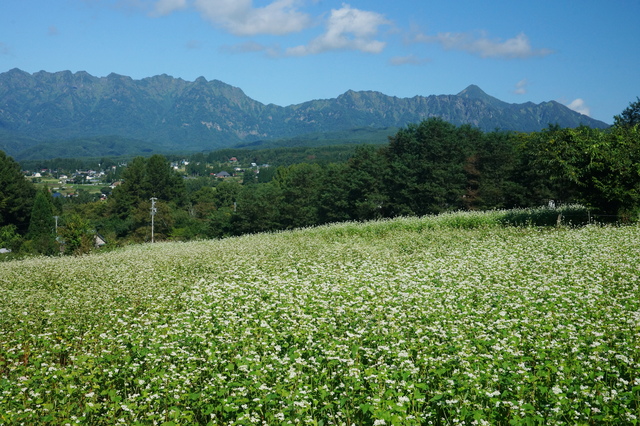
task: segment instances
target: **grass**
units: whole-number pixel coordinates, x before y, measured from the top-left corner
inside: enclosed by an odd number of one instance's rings
[[[214,425],[285,424],[338,425],[507,424],[637,424],[640,402],[640,232],[638,225],[565,227],[503,226],[505,211],[344,224],[210,241],[131,246],[116,251],[77,258],[41,258],[2,263],[0,283],[0,424],[210,424]]]
[[[52,192],[59,192],[65,196],[77,194],[80,189],[90,194],[99,194],[102,188],[109,185],[105,184],[77,184],[71,183],[61,184],[59,180],[54,178],[40,178],[40,182],[36,183],[36,187],[40,187],[43,186],[48,188]]]

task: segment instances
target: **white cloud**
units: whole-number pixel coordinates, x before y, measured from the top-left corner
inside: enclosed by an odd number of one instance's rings
[[[332,9],[326,24],[325,32],[311,41],[308,45],[297,46],[286,50],[286,55],[293,56],[301,56],[320,53],[332,50],[357,50],[368,53],[380,53],[387,44],[375,39],[379,31],[379,26],[391,24],[379,13],[352,8],[347,4],[343,4],[340,9]]]
[[[513,93],[520,95],[526,94],[527,93],[527,89],[528,83],[527,79],[522,79],[517,83]]]
[[[567,107],[581,114],[588,116],[590,116],[590,109],[586,104],[584,100],[580,98],[577,98],[567,105]]]
[[[187,8],[187,0],[158,0],[154,7],[154,15],[162,16],[167,15],[175,11]]]
[[[392,57],[389,61],[390,64],[395,66],[408,65],[419,65],[430,62],[430,59],[417,57],[417,56],[412,54],[405,56],[400,56]]]
[[[248,36],[262,34],[282,35],[303,30],[311,25],[311,18],[306,14],[299,11],[297,7],[299,0],[276,0],[263,7],[253,7],[253,0],[195,0],[194,5],[199,12],[208,20],[223,27],[232,34],[243,36]]]
[[[535,56],[546,56],[553,52],[548,49],[533,49],[528,38],[524,33],[520,33],[515,37],[502,41],[498,39],[489,39],[486,35],[482,34],[478,37],[465,33],[456,33],[446,32],[431,36],[419,34],[415,37],[415,41],[426,43],[437,43],[447,50],[458,50],[467,52],[485,58],[504,58],[508,59],[519,58],[525,58]]]

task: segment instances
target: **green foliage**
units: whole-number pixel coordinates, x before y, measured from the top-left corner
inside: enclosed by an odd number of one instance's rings
[[[284,167],[279,167],[272,182],[275,187],[279,189],[282,201],[279,210],[279,222],[282,228],[289,229],[315,225],[319,222],[318,211],[318,198],[322,176],[322,168],[316,164],[310,164],[303,163]]]
[[[530,182],[522,183],[518,181],[524,171],[519,164],[522,155],[517,145],[515,135],[503,132],[489,132],[472,141],[472,154],[465,159],[464,168],[467,181],[467,188],[463,198],[463,206],[467,209],[475,209],[479,210],[509,208],[516,206],[523,206],[523,194],[525,186],[530,186]]]
[[[324,174],[324,179],[321,186],[319,204],[319,214],[323,223],[330,222],[354,220],[367,220],[381,218],[387,203],[387,198],[382,178],[386,169],[386,161],[380,151],[371,146],[360,146],[349,161],[345,164],[331,165],[326,168]]]
[[[582,127],[575,129],[550,129],[536,135],[534,151],[537,158],[537,166],[548,171],[550,178],[564,186],[566,192],[575,194],[573,199],[596,209],[598,213],[611,216],[626,215],[640,207],[640,170],[637,166],[640,162],[640,134],[637,127],[616,127],[608,132]]]
[[[242,189],[242,187],[239,183],[235,182],[223,181],[215,187],[214,202],[218,208],[233,208],[235,202],[236,202],[238,195]]]
[[[258,183],[258,179],[255,171],[250,169],[251,170],[248,170],[244,171],[242,181],[243,185],[249,185],[253,184]]]
[[[101,157],[132,157],[140,155],[148,155],[153,152],[161,152],[166,151],[152,142],[118,136],[90,136],[86,137],[52,141],[48,140],[20,151],[17,157],[22,164],[38,163],[46,163],[46,159],[56,159],[58,163],[64,164],[66,159],[79,163],[85,163],[84,158]],[[86,167],[77,167],[77,169],[86,169]]]
[[[389,198],[389,212],[393,215],[422,215],[461,208],[467,182],[464,167],[465,160],[471,155],[472,144],[483,136],[481,132],[468,126],[457,127],[440,119],[432,118],[401,130],[390,140],[389,147],[385,152],[388,163],[385,179],[385,183]]]
[[[146,199],[148,195],[144,190],[146,162],[143,157],[136,157],[128,164],[122,176],[123,180],[122,184],[116,187],[112,192],[112,198],[116,214],[121,217],[129,214],[136,204]]]
[[[132,241],[138,243],[151,241],[151,200],[146,201],[141,201],[132,212],[133,228],[133,232],[131,236]],[[154,218],[154,241],[160,241],[165,240],[171,235],[176,215],[172,214],[173,210],[171,204],[158,199],[155,203],[156,212]]]
[[[170,223],[172,223],[170,211],[174,206],[179,207],[187,201],[183,179],[172,169],[164,157],[160,155],[154,155],[149,158],[137,157],[130,162],[123,174],[123,183],[114,189],[110,201],[111,211],[120,221],[121,226],[128,222],[124,232],[136,232],[136,240],[141,241],[146,239],[146,230],[150,208],[150,199],[153,197],[158,199],[163,212],[159,222],[160,229],[159,236],[167,236],[170,232]]]
[[[630,103],[630,105],[619,115],[614,116],[614,126],[619,127],[633,127],[640,124],[640,98],[637,98],[635,102]]]
[[[261,172],[265,170],[264,165],[287,166],[300,163],[317,163],[323,165],[331,163],[347,161],[353,154],[360,144],[336,144],[331,145],[311,146],[306,145],[300,146],[281,147],[262,149],[250,149],[246,147],[229,149],[223,149],[211,152],[207,157],[207,162],[212,163],[221,163],[228,162],[229,158],[235,157],[242,163],[256,163],[260,168]],[[371,144],[375,143],[375,140],[366,140],[361,143]]]
[[[46,188],[43,188],[36,193],[31,214],[28,232],[26,237],[29,244],[26,246],[29,252],[47,255],[53,255],[59,253],[59,246],[56,241],[55,226],[55,212],[51,195]]]
[[[59,227],[59,234],[64,242],[64,254],[73,255],[81,255],[89,253],[94,247],[94,242],[95,236],[88,220],[78,214],[74,214],[69,217],[66,217],[64,221],[64,226]]]
[[[258,183],[267,183],[271,181],[275,175],[278,168],[274,167],[262,167],[258,170],[258,174],[257,179]]]
[[[209,186],[205,186],[191,194],[191,206],[189,209],[189,215],[201,218],[205,217],[216,209],[216,189]]]
[[[237,145],[238,148],[258,150],[263,153],[279,148],[288,148],[294,152],[298,152],[302,151],[307,152],[307,160],[316,159],[322,162],[326,149],[332,149],[349,150],[351,145],[370,144],[382,145],[388,143],[388,138],[397,132],[397,127],[389,128],[357,128],[341,131],[332,131],[317,133],[309,133],[290,138],[263,140],[256,141]],[[271,159],[267,162],[278,162],[278,164],[283,164],[277,159]],[[255,155],[259,157],[260,153]],[[311,156],[315,158],[308,158]]]
[[[579,205],[573,205],[569,204],[556,208],[541,207],[535,208],[513,209],[502,212],[497,216],[498,223],[515,226],[576,226],[585,225],[596,220],[596,217],[592,215],[586,207]]]
[[[541,228],[496,226],[501,212],[467,212],[360,223],[349,223],[221,240],[131,246],[106,253],[75,258],[37,258],[2,264],[0,275],[0,424],[79,424],[249,425],[258,424],[361,425],[490,424],[501,425],[568,424],[591,425],[636,425],[640,398],[640,351],[638,339],[640,229],[637,225]]]
[[[154,155],[146,160],[145,174],[142,185],[145,191],[145,195],[150,197],[155,197],[161,200],[174,203],[180,205],[184,200],[184,183],[182,177],[175,173],[163,155]]]
[[[4,152],[0,151],[0,227],[11,225],[15,225],[18,232],[24,233],[29,225],[30,217],[36,191],[34,186],[31,182],[27,181],[21,172],[19,164],[14,161],[11,157],[7,156]]]
[[[216,179],[209,176],[179,176],[162,155],[132,158],[121,174],[123,183],[114,189],[106,202],[97,203],[94,195],[78,189],[79,196],[58,203],[58,209],[83,215],[93,229],[98,229],[117,245],[127,242],[141,242],[150,240],[150,197],[158,198],[161,211],[156,226],[158,239],[191,240],[297,228],[342,221],[361,221],[399,216],[423,215],[461,210],[530,209],[514,211],[504,223],[556,225],[558,217],[550,210],[540,209],[534,214],[531,209],[547,205],[552,200],[560,206],[578,203],[589,207],[591,219],[598,221],[635,220],[640,212],[640,161],[638,128],[616,126],[606,131],[584,127],[566,130],[556,126],[534,133],[483,132],[468,125],[458,126],[433,118],[397,131],[388,146],[365,145],[342,147],[279,149],[268,151],[231,150],[197,154],[188,160],[205,170],[232,169],[237,165],[247,170],[243,178]],[[589,221],[581,214],[573,219],[564,214],[561,222],[582,223]],[[283,161],[281,165],[257,166],[268,159]],[[107,164],[118,163],[106,158],[99,160]],[[192,169],[189,175],[200,174]]]
[[[207,225],[203,220],[199,220],[198,216],[194,210],[180,210],[172,210],[172,221],[173,225],[169,231],[169,239],[177,241],[186,241],[200,239],[208,238]]]
[[[18,253],[21,247],[23,240],[22,236],[17,232],[17,225],[11,224],[0,227],[0,248],[4,248],[9,250],[13,253]],[[7,257],[0,254],[0,258]]]
[[[237,200],[237,208],[233,218],[233,234],[239,234],[254,233],[271,231],[280,229],[292,222],[283,223],[283,218],[289,218],[289,220],[296,220],[288,216],[284,216],[280,209],[285,208],[284,194],[284,190],[280,187],[273,183],[269,183],[252,186],[246,186],[239,192]],[[292,210],[299,211],[300,202],[287,207],[290,213]],[[308,206],[302,206],[303,209]]]
[[[231,236],[242,232],[246,229],[250,233],[253,225],[251,222],[239,221],[239,225],[234,224],[235,213],[233,207],[220,207],[209,214],[206,224],[206,235],[210,238],[222,238]]]

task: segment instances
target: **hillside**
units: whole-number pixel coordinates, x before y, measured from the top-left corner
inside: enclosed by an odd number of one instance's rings
[[[457,125],[468,123],[486,131],[496,130],[536,131],[556,123],[563,127],[575,127],[582,124],[597,128],[606,128],[607,124],[577,113],[556,102],[509,104],[487,95],[479,87],[472,85],[456,95],[436,95],[399,98],[372,91],[348,91],[334,99],[315,100],[288,106],[265,105],[246,96],[242,90],[216,80],[208,81],[202,77],[190,82],[164,75],[135,80],[125,76],[114,74],[99,78],[84,72],[39,72],[32,74],[15,69],[0,74],[0,148],[17,159],[28,158],[66,156],[68,149],[64,144],[55,147],[61,141],[84,140],[93,145],[92,156],[112,155],[113,147],[103,149],[96,139],[111,136],[128,139],[128,147],[118,149],[124,155],[131,152],[147,152],[150,143],[154,152],[179,151],[203,151],[280,139],[294,139],[310,134],[330,133],[344,135],[339,143],[349,143],[348,131],[359,128],[375,130],[403,127],[436,116]]]
[[[636,226],[564,228],[504,227],[483,225],[483,213],[460,214],[332,226],[219,240],[130,246],[116,251],[75,258],[38,258],[2,263],[0,279],[0,424],[62,424],[75,421],[91,425],[124,424],[357,424],[361,425],[484,424],[590,424],[633,425],[639,402],[640,353],[638,341],[640,227]],[[478,229],[460,229],[462,223],[477,223]]]

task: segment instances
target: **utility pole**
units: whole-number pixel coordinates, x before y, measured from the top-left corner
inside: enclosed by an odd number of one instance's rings
[[[158,198],[153,197],[149,200],[151,200],[151,243],[154,243],[154,217],[157,211],[157,209],[155,206],[155,202]]]

